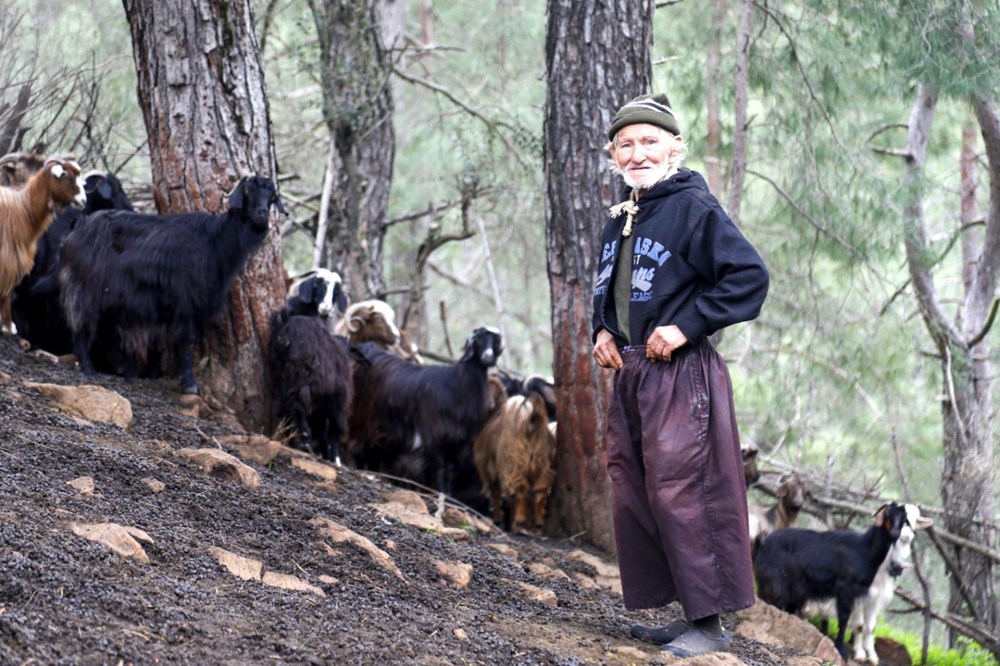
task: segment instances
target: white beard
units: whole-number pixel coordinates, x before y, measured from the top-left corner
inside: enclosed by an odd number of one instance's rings
[[[665,180],[676,172],[676,168],[672,164],[662,163],[655,169],[640,172],[626,171],[620,171],[626,185],[634,189],[648,190],[660,182]]]

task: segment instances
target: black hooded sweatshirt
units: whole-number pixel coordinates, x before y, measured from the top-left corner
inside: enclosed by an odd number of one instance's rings
[[[634,345],[644,345],[656,326],[676,324],[692,344],[726,326],[758,317],[769,286],[769,275],[761,257],[736,227],[711,193],[701,175],[683,167],[669,179],[654,186],[637,201],[639,212],[633,220],[634,243],[629,321],[629,338]],[[599,271],[594,293],[593,338],[602,327],[612,333],[621,346],[628,342],[619,332],[613,295],[616,268],[626,213],[608,220],[603,232],[599,258]],[[627,188],[620,199],[625,201],[632,192]]]

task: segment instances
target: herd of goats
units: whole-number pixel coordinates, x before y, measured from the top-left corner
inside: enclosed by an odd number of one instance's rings
[[[276,420],[289,424],[293,442],[340,465],[342,454],[352,465],[406,479],[443,492],[474,507],[486,510],[488,494],[496,522],[516,530],[541,528],[554,477],[555,429],[554,391],[551,381],[493,370],[505,346],[498,330],[481,327],[470,333],[461,359],[449,365],[428,365],[400,335],[391,306],[377,299],[348,304],[339,274],[319,269],[288,280],[288,302],[272,315],[267,357]],[[267,236],[272,209],[285,212],[273,180],[257,176],[245,178],[232,190],[225,212],[158,215],[136,212],[113,173],[83,173],[74,161],[15,152],[0,159],[0,319],[32,346],[58,356],[72,353],[85,377],[101,372],[134,378],[178,374],[183,393],[200,392],[193,370],[193,353],[207,323],[221,312],[233,280]]]
[[[481,326],[468,335],[461,359],[451,364],[428,365],[400,334],[391,308],[382,301],[347,302],[338,274],[318,269],[289,280],[288,302],[272,315],[268,355],[275,413],[291,426],[294,442],[339,465],[342,456],[353,466],[407,479],[447,494],[475,508],[490,506],[493,520],[511,530],[541,530],[545,523],[545,506],[554,482],[556,403],[551,379],[522,377],[495,369],[505,345],[498,330]],[[193,350],[206,324],[221,311],[234,278],[267,236],[272,207],[284,212],[274,181],[258,176],[243,179],[231,193],[225,212],[160,215],[136,213],[118,180],[112,173],[83,174],[74,161],[15,152],[0,159],[0,321],[34,347],[57,355],[74,354],[82,372],[89,377],[99,371],[137,378],[177,373],[184,393],[199,393],[193,370]],[[846,660],[845,630],[854,630],[854,658],[877,664],[873,635],[876,618],[893,597],[895,577],[910,563],[913,532],[930,524],[915,505],[886,504],[865,533],[840,530],[821,532],[793,528],[808,492],[794,473],[780,479],[775,506],[750,508],[750,534],[759,597],[789,612],[838,618],[837,648]],[[753,481],[753,460],[744,456],[748,485]]]

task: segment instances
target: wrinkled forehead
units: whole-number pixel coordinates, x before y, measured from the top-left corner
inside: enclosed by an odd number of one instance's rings
[[[618,133],[615,138],[616,142],[631,141],[647,138],[659,138],[670,133],[655,125],[644,123],[638,123],[625,126]]]

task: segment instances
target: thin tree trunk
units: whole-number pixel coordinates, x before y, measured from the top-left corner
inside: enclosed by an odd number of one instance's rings
[[[614,548],[610,511],[610,486],[606,468],[605,432],[611,373],[600,369],[592,359],[591,318],[596,251],[609,204],[615,203],[616,187],[607,168],[606,131],[616,110],[633,96],[650,91],[653,0],[598,0],[586,4],[572,0],[549,0],[546,46],[547,88],[544,128],[548,265],[551,295],[555,380],[559,405],[556,484],[551,497],[548,526],[578,536],[611,552]]]
[[[716,0],[712,17],[711,31],[712,37],[706,60],[706,124],[707,136],[705,162],[706,166],[706,178],[710,189],[720,201],[724,196],[723,191],[721,145],[721,106],[720,97],[721,81],[725,80],[721,73],[723,25],[728,11],[728,0]]]
[[[398,37],[398,12],[402,7],[402,0],[309,0],[321,48],[321,85],[323,92],[323,116],[334,145],[335,176],[327,237],[316,240],[325,244],[321,264],[341,273],[353,301],[382,296],[386,288],[381,261],[385,230],[385,218],[395,150],[395,138],[392,123],[393,104],[390,85],[392,46],[384,40]]]
[[[274,178],[276,171],[266,93],[249,0],[123,0],[130,25],[138,79],[138,95],[149,137],[155,203],[160,212],[206,211],[216,213],[225,208],[227,195],[242,176],[253,173]],[[229,295],[227,312],[206,332],[206,355],[197,369],[204,394],[232,408],[245,426],[260,430],[268,421],[267,379],[262,359],[269,335],[269,315],[284,299],[280,237],[274,224],[263,246],[250,260]]]
[[[747,121],[749,61],[754,0],[743,0],[741,4],[737,38],[737,56],[734,80],[735,96],[735,109],[733,147],[730,188],[727,209],[729,215],[736,225],[740,225],[740,214],[743,190],[746,172]]]

